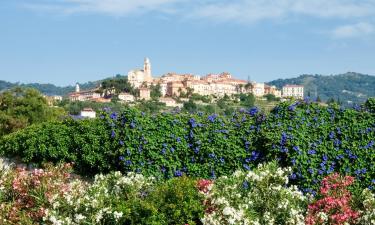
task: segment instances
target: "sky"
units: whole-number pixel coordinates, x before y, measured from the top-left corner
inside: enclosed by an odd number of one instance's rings
[[[0,80],[27,83],[31,82],[52,83],[59,86],[98,80],[118,74],[126,75],[129,70],[142,68],[145,56],[150,58],[154,77],[170,72],[204,75],[210,73],[230,72],[234,77],[264,82],[280,78],[296,77],[301,74],[338,74],[350,71],[375,75],[375,0],[0,0]]]

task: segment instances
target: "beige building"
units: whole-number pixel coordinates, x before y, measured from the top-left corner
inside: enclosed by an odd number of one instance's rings
[[[128,102],[133,102],[135,101],[135,97],[132,95],[128,93],[120,93],[118,96],[118,97],[121,101]]]
[[[304,86],[300,85],[284,85],[282,89],[282,97],[286,98],[291,97],[299,99],[303,99],[304,95]]]
[[[257,83],[255,82],[251,83],[251,88],[246,88],[248,81],[233,78],[231,74],[226,72],[219,74],[209,74],[202,77],[191,74],[183,74],[169,73],[154,79],[152,78],[150,61],[147,57],[144,62],[144,70],[133,70],[128,73],[128,80],[136,89],[144,86],[155,85],[159,84],[161,88],[161,92],[162,96],[179,96],[182,92],[186,93],[190,88],[195,93],[202,95],[211,95],[222,96],[245,92],[250,92],[259,98],[266,94],[271,93],[280,98],[282,93],[273,86],[271,87],[267,86],[263,83]],[[147,99],[146,95],[141,95],[141,98]]]
[[[135,88],[139,88],[142,84],[146,83],[147,84],[151,83],[153,81],[152,77],[151,66],[150,60],[147,58],[145,58],[144,62],[144,66],[143,70],[137,69],[139,70],[132,70],[128,72],[128,79],[129,83],[133,85]]]
[[[94,100],[102,97],[100,93],[98,93],[98,89],[89,90],[83,91],[81,91],[79,86],[77,83],[75,90],[75,92],[69,94],[69,97],[70,101],[87,101]]]
[[[145,87],[140,87],[142,88],[139,88],[140,95],[139,99],[149,100],[151,98],[150,96],[151,92],[149,88]]]
[[[91,108],[84,108],[80,113],[81,117],[88,118],[96,118],[96,112]]]
[[[253,92],[254,96],[259,97],[261,97],[265,95],[265,84],[263,83],[253,83],[252,86],[252,94]]]
[[[273,86],[265,85],[264,92],[265,95],[270,94],[275,95],[273,96],[281,98],[279,97],[283,96],[281,95],[281,91],[279,90],[277,90],[276,86]]]
[[[167,105],[165,106],[172,107],[180,107],[181,109],[182,105],[183,104],[178,104],[173,98],[167,97],[165,98],[159,98],[159,102],[164,103]]]

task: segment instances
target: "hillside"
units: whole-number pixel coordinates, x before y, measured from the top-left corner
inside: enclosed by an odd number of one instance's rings
[[[324,76],[322,75],[302,75],[296,78],[282,79],[275,80],[267,83],[276,86],[279,88],[287,84],[297,84],[305,86],[305,96],[317,97],[318,95],[324,102],[330,98],[338,99],[344,103],[344,104],[348,104],[348,102],[359,103],[365,102],[367,98],[375,96],[375,76],[367,75],[358,73],[348,72],[348,73],[337,75]]]
[[[17,86],[26,87],[31,87],[36,89],[46,95],[58,95],[65,96],[69,93],[74,91],[75,87],[70,85],[71,86],[66,86],[62,87],[51,84],[29,83],[30,84],[16,83],[12,83],[0,80],[0,92],[7,89]],[[118,75],[114,76],[116,77],[109,77],[102,80],[95,81],[91,81],[84,83],[79,83],[80,86],[82,90],[91,89],[97,87],[102,81],[112,79],[121,79],[125,77],[126,76]]]

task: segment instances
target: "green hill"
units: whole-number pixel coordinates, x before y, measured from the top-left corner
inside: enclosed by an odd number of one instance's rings
[[[282,79],[275,80],[267,83],[276,86],[279,88],[287,84],[296,84],[305,86],[305,96],[317,97],[318,95],[324,102],[331,98],[336,100],[338,99],[345,104],[351,103],[362,103],[366,101],[368,97],[375,97],[375,76],[367,75],[353,72],[349,72],[344,74],[326,76],[322,75],[302,75],[296,78]]]
[[[30,84],[16,83],[12,83],[0,80],[0,92],[7,89],[18,86],[25,87],[30,87],[34,88],[38,90],[43,94],[52,96],[53,95],[58,95],[65,96],[74,91],[75,87],[71,85],[62,87],[51,84],[29,83]],[[91,81],[84,83],[79,83],[81,90],[92,89],[98,86],[102,81],[112,79],[122,79],[126,77],[121,75],[116,75],[115,77],[111,77],[96,81]]]

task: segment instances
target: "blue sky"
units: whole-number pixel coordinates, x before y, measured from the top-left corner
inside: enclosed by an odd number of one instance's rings
[[[375,0],[174,0],[0,0],[0,80],[26,82],[37,82],[64,85],[96,80],[117,74],[126,74],[129,70],[142,67],[143,58],[147,56],[151,59],[153,74],[157,76],[169,72],[203,74],[211,73],[230,72],[236,77],[245,79],[249,76],[255,81],[268,81],[279,78],[295,77],[301,74],[334,74],[352,71],[370,74],[375,74]]]

